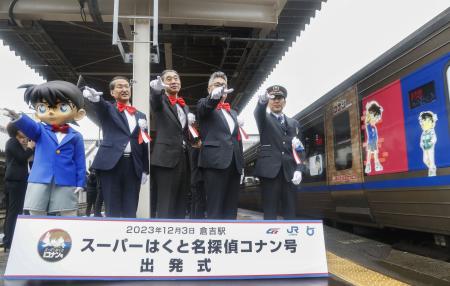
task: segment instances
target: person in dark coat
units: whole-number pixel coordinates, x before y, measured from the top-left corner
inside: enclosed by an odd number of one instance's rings
[[[200,137],[202,140],[202,145],[199,152],[199,167],[202,168],[202,172],[207,198],[207,215],[208,219],[236,219],[237,213],[240,178],[244,168],[243,151],[236,111],[230,108],[229,103],[225,102],[227,95],[233,91],[233,89],[227,89],[227,76],[222,72],[215,72],[210,77],[208,85],[208,96],[199,100],[197,105],[198,121],[200,128]]]
[[[88,174],[87,183],[87,189],[86,187],[87,197],[86,216],[90,218],[91,212],[93,209],[95,212],[95,204],[97,196],[98,191],[97,188],[97,178],[96,173],[94,169],[91,168],[89,169],[90,173]]]
[[[156,122],[156,137],[153,143],[153,149],[150,162],[152,167],[152,173],[154,180],[154,186],[157,192],[156,214],[158,218],[185,218],[186,212],[186,202],[190,185],[189,145],[191,142],[189,135],[188,125],[195,121],[195,115],[189,112],[189,108],[179,94],[181,87],[181,81],[177,72],[173,70],[166,70],[161,73],[161,76],[150,82],[151,92],[150,98],[152,111]]]
[[[149,172],[148,151],[148,141],[142,138],[142,133],[147,134],[148,125],[146,115],[130,105],[131,95],[131,87],[128,79],[119,75],[112,79],[109,85],[111,96],[115,99],[115,103],[107,102],[101,97],[102,93],[88,87],[83,91],[83,96],[88,100],[93,103],[93,107],[99,119],[103,134],[103,138],[92,165],[100,178],[107,217],[122,217],[135,218],[139,199],[140,185],[147,181]]]
[[[260,146],[254,174],[261,179],[262,199],[264,214],[264,219],[277,219],[277,205],[281,200],[281,207],[282,213],[285,219],[294,219],[296,214],[295,206],[296,202],[295,186],[300,184],[302,177],[302,172],[303,166],[300,161],[303,156],[304,150],[303,146],[299,139],[301,135],[300,127],[297,121],[286,116],[283,112],[286,103],[287,91],[283,86],[275,85],[268,88],[265,93],[260,95],[254,114],[259,132],[260,136]],[[269,105],[270,113],[265,112]]]
[[[10,138],[7,142],[5,147],[6,159],[5,186],[5,192],[8,197],[8,202],[6,218],[4,226],[4,234],[3,241],[5,250],[10,248],[14,232],[17,216],[22,213],[27,185],[28,173],[28,162],[33,155],[35,145],[34,142],[27,140],[29,139],[10,122],[7,126],[7,131]]]

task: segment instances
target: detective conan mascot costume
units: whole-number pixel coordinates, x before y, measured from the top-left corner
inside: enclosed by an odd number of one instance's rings
[[[83,190],[86,172],[84,144],[82,135],[66,123],[74,123],[84,117],[86,111],[82,108],[84,99],[80,90],[73,84],[63,81],[51,81],[38,85],[23,85],[18,88],[26,88],[23,100],[35,110],[35,116],[40,122],[36,122],[24,113],[20,114],[8,109],[6,115],[12,119],[12,123],[29,138],[36,142],[34,161],[28,180],[28,185],[25,198],[24,210],[29,210],[31,215],[46,215],[50,213],[59,212],[64,216],[77,216],[78,192]]]

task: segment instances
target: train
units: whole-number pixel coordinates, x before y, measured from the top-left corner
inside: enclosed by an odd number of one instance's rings
[[[397,228],[431,233],[449,243],[450,231],[450,96],[450,7],[293,117],[302,127],[302,141],[305,147],[303,181],[296,191],[297,216],[310,217],[336,222],[383,228]],[[259,191],[259,180],[252,175],[260,147],[256,144],[245,151],[245,185],[240,194],[240,207],[261,210],[261,197]]]

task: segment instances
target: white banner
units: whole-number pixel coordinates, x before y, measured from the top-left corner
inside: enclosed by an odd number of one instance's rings
[[[86,280],[101,279],[113,280],[216,279],[247,279],[305,277],[328,277],[322,222],[314,220],[308,221],[236,221],[192,220],[155,220],[100,218],[19,216],[4,278],[9,279],[55,279]]]

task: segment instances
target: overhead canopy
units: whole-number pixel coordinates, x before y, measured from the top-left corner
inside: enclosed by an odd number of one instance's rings
[[[155,76],[167,68],[175,69],[180,73],[182,82],[182,94],[190,106],[194,105],[198,99],[206,95],[207,83],[210,73],[219,70],[223,71],[229,76],[229,85],[236,90],[231,96],[233,106],[238,110],[242,109],[259,86],[269,74],[296,38],[310,21],[325,0],[159,0],[159,40],[160,62],[151,64],[151,76]],[[100,90],[107,91],[110,79],[118,74],[132,77],[132,65],[124,62],[117,46],[112,45],[113,0],[12,0],[0,2],[0,38],[32,68],[48,80],[66,80],[76,83],[80,74],[85,80],[86,84]],[[147,0],[121,0],[120,15],[145,15],[140,8],[144,5],[151,6]],[[133,40],[133,21],[122,19],[119,31],[122,40]],[[132,45],[123,44],[126,52],[132,52]]]

